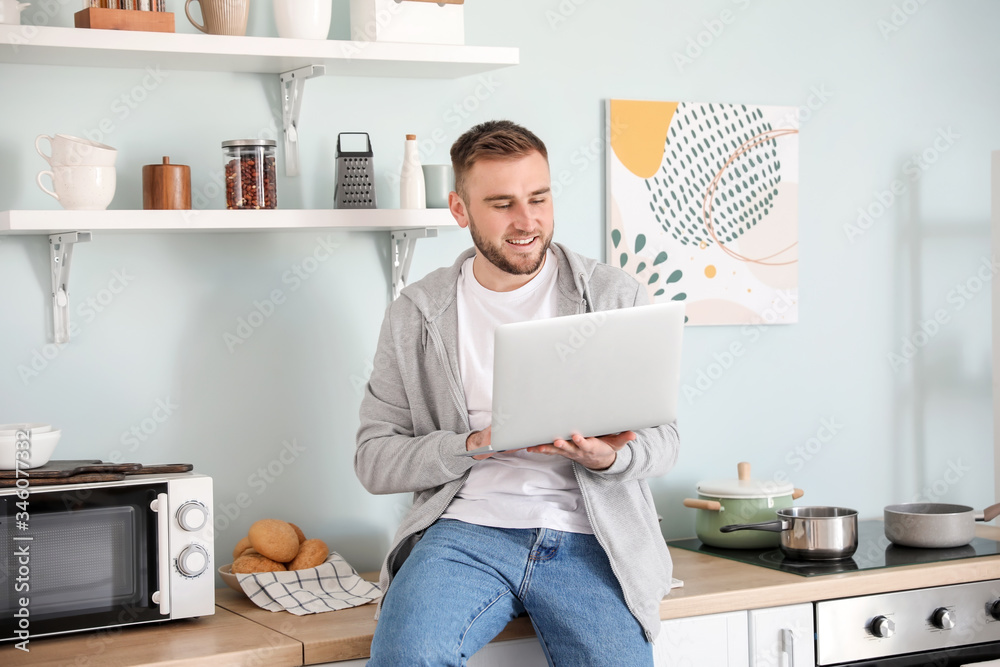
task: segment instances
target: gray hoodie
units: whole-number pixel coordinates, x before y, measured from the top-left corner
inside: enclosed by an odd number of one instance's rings
[[[382,325],[370,379],[361,406],[355,458],[355,471],[365,488],[373,494],[413,493],[412,505],[400,525],[381,572],[380,584],[384,592],[423,531],[439,518],[460,489],[476,460],[455,455],[466,451],[466,440],[471,430],[458,365],[456,291],[462,263],[475,252],[469,248],[451,267],[441,268],[403,290],[399,298],[390,305]],[[618,452],[616,460],[607,470],[594,471],[574,463],[573,468],[595,536],[606,552],[630,610],[643,626],[648,640],[652,641],[660,630],[659,607],[662,598],[669,593],[672,563],[658,524],[657,514],[646,479],[666,474],[676,462],[679,441],[676,423],[637,431],[637,437]],[[573,253],[557,243],[551,246],[558,261],[558,316],[642,305],[648,301],[645,290],[623,271]]]

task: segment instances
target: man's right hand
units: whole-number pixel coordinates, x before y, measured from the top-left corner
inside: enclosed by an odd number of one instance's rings
[[[483,447],[490,445],[491,439],[491,425],[485,429],[473,432],[467,437],[466,446],[467,451],[471,451]],[[482,460],[491,457],[495,453],[490,453],[478,455],[471,457],[475,460]]]

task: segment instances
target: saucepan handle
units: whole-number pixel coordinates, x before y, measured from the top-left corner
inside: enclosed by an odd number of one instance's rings
[[[772,521],[748,524],[735,524],[719,527],[721,533],[728,533],[741,530],[761,530],[773,532],[781,532],[790,528],[790,521],[780,519]]]
[[[1000,516],[1000,503],[997,503],[986,508],[981,514],[977,513],[975,516],[975,521],[981,521],[988,522]]]

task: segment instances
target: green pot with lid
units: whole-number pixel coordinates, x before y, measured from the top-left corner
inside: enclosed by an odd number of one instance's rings
[[[794,500],[804,495],[802,490],[794,488],[791,482],[781,482],[751,479],[749,462],[739,462],[737,479],[724,479],[701,482],[697,485],[698,499],[684,499],[684,506],[697,509],[696,532],[698,539],[708,546],[738,549],[756,549],[779,548],[781,534],[767,531],[741,531],[722,533],[719,528],[728,525],[771,521],[777,518],[777,510],[792,506]]]

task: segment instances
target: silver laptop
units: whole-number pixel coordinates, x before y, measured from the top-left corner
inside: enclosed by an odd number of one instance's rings
[[[598,436],[670,423],[676,420],[684,314],[684,304],[673,302],[509,324],[498,327],[495,333],[491,445],[461,454],[466,456],[524,448],[568,438],[576,431],[585,436]]]

